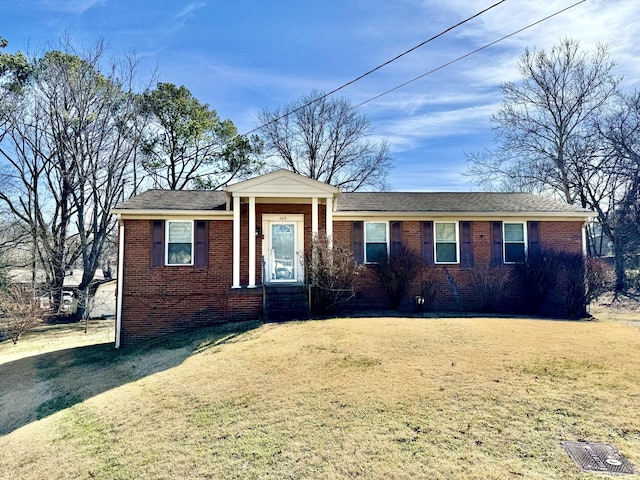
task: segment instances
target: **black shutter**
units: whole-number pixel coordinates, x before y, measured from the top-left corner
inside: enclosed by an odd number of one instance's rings
[[[208,221],[195,221],[195,252],[194,265],[197,267],[206,267],[208,264]]]
[[[422,253],[423,263],[427,265],[434,264],[434,257],[433,234],[433,221],[426,221],[422,223]]]
[[[353,253],[356,263],[360,264],[364,262],[364,238],[363,221],[352,221],[352,245]]]
[[[491,234],[491,262],[493,266],[502,265],[503,263],[503,249],[502,226],[502,221],[497,221],[492,223]]]
[[[391,223],[391,253],[397,253],[402,246],[402,221],[396,221]]]
[[[151,223],[151,240],[150,250],[151,267],[159,267],[164,265],[164,239],[165,225],[163,220],[153,220]]]
[[[474,264],[473,251],[471,229],[471,222],[465,221],[460,223],[461,233],[461,245],[460,249],[461,255],[461,266],[466,267],[472,267]]]
[[[527,224],[528,254],[536,254],[540,253],[539,234],[539,222],[535,221],[528,221]]]

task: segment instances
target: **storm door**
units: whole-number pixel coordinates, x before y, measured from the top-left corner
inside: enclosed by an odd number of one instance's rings
[[[297,267],[296,222],[269,222],[269,232],[270,248],[268,258],[268,273],[270,282],[295,282],[298,280],[297,275]]]

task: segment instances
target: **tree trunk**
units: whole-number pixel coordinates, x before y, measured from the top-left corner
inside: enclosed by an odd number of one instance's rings
[[[616,277],[615,288],[615,292],[620,292],[624,291],[625,287],[625,279],[624,256],[624,246],[620,240],[620,235],[616,235],[616,241],[614,241],[614,264]]]

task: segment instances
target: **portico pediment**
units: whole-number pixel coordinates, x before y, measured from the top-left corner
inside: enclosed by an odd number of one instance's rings
[[[228,186],[225,190],[234,197],[281,198],[332,198],[340,192],[338,188],[316,180],[285,170],[277,170],[277,171],[244,181]]]

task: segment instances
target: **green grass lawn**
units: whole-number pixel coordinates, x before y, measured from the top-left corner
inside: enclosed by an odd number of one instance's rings
[[[614,444],[636,468],[640,467],[640,331],[635,312],[623,317],[610,316],[587,322],[497,318],[357,318],[275,324],[247,323],[219,327],[171,337],[132,349],[114,352],[111,343],[77,344],[83,333],[58,327],[24,337],[15,348],[8,342],[0,343],[0,478],[23,479],[62,478],[130,479],[135,478],[331,479],[335,478],[524,479],[580,479],[594,475],[581,473],[561,448],[562,440],[587,440]],[[58,332],[58,344],[39,353],[28,346]]]

